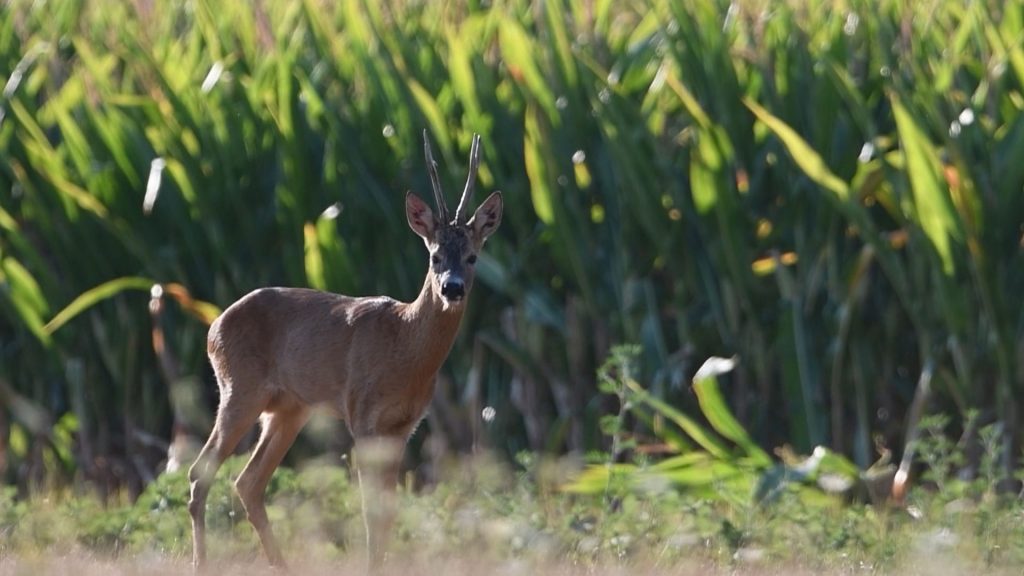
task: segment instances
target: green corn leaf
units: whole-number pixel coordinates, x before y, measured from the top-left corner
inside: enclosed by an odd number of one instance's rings
[[[555,103],[555,97],[535,58],[540,51],[530,37],[519,23],[511,19],[501,21],[499,32],[499,41],[503,57],[512,72],[514,78],[522,78],[529,92],[536,100],[554,125],[558,124],[559,116]]]
[[[650,470],[658,472],[670,472],[674,470],[685,468],[706,463],[711,460],[707,452],[694,451],[687,453],[667,458],[651,466]]]
[[[798,134],[787,124],[750,99],[744,99],[744,103],[755,115],[762,122],[780,139],[795,162],[810,179],[843,200],[847,199],[849,195],[848,186],[829,169],[820,155]]]
[[[431,135],[436,139],[441,150],[449,150],[453,147],[446,124],[443,113],[435,100],[420,83],[410,77],[406,81],[410,91],[431,128]]]
[[[720,460],[711,460],[687,466],[679,466],[673,469],[644,474],[649,479],[647,483],[652,484],[651,479],[664,479],[679,487],[691,488],[716,484],[744,475],[749,475],[749,473],[728,462]],[[639,482],[643,483],[643,476]]]
[[[477,124],[481,115],[481,109],[471,63],[471,53],[464,42],[463,37],[451,28],[447,34],[449,54],[449,71],[451,75],[452,87],[465,108],[470,123]]]
[[[1008,203],[1017,200],[1024,190],[1024,162],[1020,162],[1020,153],[1024,148],[1024,113],[1016,117],[1013,121],[997,138],[993,144],[994,172],[993,182],[999,191],[1002,199]]]
[[[157,283],[148,278],[136,277],[123,277],[108,281],[82,293],[63,309],[56,314],[42,329],[47,335],[51,335],[65,325],[71,320],[86,310],[95,305],[126,290],[141,290],[148,291]]]
[[[11,257],[7,257],[2,260],[2,268],[7,280],[12,284],[12,291],[33,313],[43,315],[47,313],[48,305],[42,290],[30,272],[17,260]]]
[[[738,445],[760,466],[769,466],[772,460],[751,438],[745,429],[734,417],[721,393],[716,376],[731,369],[735,361],[718,358],[709,358],[693,378],[693,388],[697,396],[702,412],[716,432]]]
[[[562,486],[562,490],[569,493],[586,494],[602,494],[608,490],[610,483],[614,485],[616,479],[627,481],[635,477],[639,470],[637,465],[617,463],[608,465],[604,464],[589,466],[570,482]]]
[[[328,214],[339,208],[331,207],[317,220],[316,227],[318,240],[325,264],[325,277],[327,289],[347,294],[354,293],[358,287],[355,280],[358,276],[352,254],[349,245],[338,229],[335,218]]]
[[[713,124],[709,117],[690,90],[676,77],[674,73],[669,72],[666,78],[666,82],[680,100],[687,112],[700,127],[704,129],[711,129]]]
[[[700,455],[707,456],[706,452],[695,450],[692,442],[686,439],[683,433],[679,430],[672,426],[666,426],[663,417],[654,418],[654,414],[648,406],[642,405],[634,405],[631,410],[634,417],[652,430],[657,438],[671,448],[671,451],[685,455]]]
[[[923,131],[895,94],[892,98],[893,110],[905,157],[919,224],[931,242],[941,262],[943,272],[947,275],[953,275],[955,268],[952,242],[962,238],[961,226],[940,173],[939,154],[928,140]]]
[[[554,40],[553,50],[556,56],[566,84],[566,88],[571,90],[575,89],[578,83],[578,75],[575,61],[566,29],[566,20],[564,10],[564,4],[560,2],[545,2],[544,6],[548,29]]]
[[[540,220],[546,224],[551,225],[555,223],[555,215],[552,180],[548,170],[548,161],[549,153],[546,148],[546,139],[541,129],[536,109],[532,107],[526,111],[525,126],[524,150],[526,170],[529,179],[531,197],[535,213]]]
[[[684,431],[694,442],[714,457],[729,460],[732,456],[728,446],[705,429],[693,419],[662,400],[652,395],[640,386],[636,381],[628,380],[626,383],[628,388],[637,401],[643,402]]]
[[[27,327],[45,346],[49,346],[51,342],[49,334],[44,328],[42,320],[48,309],[47,301],[39,285],[29,271],[22,266],[20,262],[11,257],[5,257],[0,262],[0,288],[8,288],[0,291],[0,295],[6,292],[15,310]]]
[[[722,180],[722,159],[721,154],[715,145],[710,131],[701,131],[698,137],[696,148],[691,152],[690,175],[691,189],[695,208],[699,214],[707,214],[713,211],[721,196],[728,193]]]
[[[307,284],[311,287],[320,290],[327,290],[327,285],[324,273],[324,265],[315,223],[306,223],[303,229],[305,253],[305,269]]]

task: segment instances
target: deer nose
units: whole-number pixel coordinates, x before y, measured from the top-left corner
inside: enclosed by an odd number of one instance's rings
[[[443,283],[441,287],[442,296],[450,300],[459,300],[463,298],[465,294],[465,286],[463,280],[459,278],[448,278]]]

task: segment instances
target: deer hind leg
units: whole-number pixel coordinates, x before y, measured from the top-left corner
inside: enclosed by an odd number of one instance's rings
[[[237,479],[235,485],[249,519],[256,531],[268,560],[272,566],[284,567],[285,563],[278,544],[269,523],[265,506],[265,491],[271,477],[310,416],[310,408],[294,403],[289,403],[285,406],[275,406],[263,417],[263,428],[256,448],[247,464]]]
[[[219,468],[231,454],[243,436],[257,420],[269,400],[267,396],[256,394],[229,394],[230,387],[221,382],[221,398],[214,426],[206,443],[189,471],[190,491],[189,509],[193,530],[193,566],[199,569],[206,561],[205,531],[205,506],[210,487]]]

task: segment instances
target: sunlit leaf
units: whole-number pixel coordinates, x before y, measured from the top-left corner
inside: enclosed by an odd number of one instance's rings
[[[841,199],[846,200],[849,194],[848,186],[830,170],[821,157],[799,134],[783,121],[752,100],[747,99],[743,102],[755,115],[762,122],[782,141],[790,155],[796,163],[811,180],[833,193]]]
[[[913,191],[917,217],[922,228],[931,241],[942,263],[942,269],[948,275],[954,274],[955,266],[952,243],[962,238],[961,228],[946,187],[942,182],[938,154],[914,119],[902,104],[898,98],[893,97],[892,104],[895,118],[907,163],[907,171]]]
[[[305,268],[307,280],[310,287],[322,290],[326,289],[326,281],[324,275],[324,265],[316,232],[316,226],[312,223],[306,223],[303,229],[305,249]]]
[[[525,84],[529,92],[537,101],[551,122],[557,123],[559,115],[555,106],[555,98],[550,85],[543,75],[536,57],[539,53],[534,42],[519,23],[511,19],[501,21],[499,39],[503,57],[514,79]]]
[[[149,279],[138,277],[123,277],[106,282],[82,293],[64,308],[57,313],[42,329],[48,335],[55,332],[81,313],[95,305],[126,290],[142,290],[149,291],[156,282]]]
[[[550,225],[555,223],[555,217],[552,181],[548,168],[547,159],[549,155],[546,149],[546,138],[540,127],[536,109],[531,107],[527,112],[524,145],[524,149],[526,169],[530,184],[530,193],[536,215],[543,222]]]
[[[45,345],[50,345],[49,333],[43,325],[42,319],[48,311],[48,304],[40,286],[30,272],[16,260],[11,257],[5,257],[0,262],[0,294],[6,293],[12,304],[27,328]]]
[[[747,454],[756,459],[759,465],[769,465],[770,457],[759,448],[749,435],[743,426],[736,420],[721,393],[718,383],[718,375],[732,370],[736,360],[712,357],[707,360],[698,371],[693,380],[693,387],[698,399],[702,412],[716,432],[740,446]]]
[[[728,446],[709,432],[692,418],[660,399],[653,396],[634,381],[626,381],[629,390],[635,395],[636,400],[644,403],[676,425],[690,438],[698,445],[716,458],[728,459],[732,457]]]

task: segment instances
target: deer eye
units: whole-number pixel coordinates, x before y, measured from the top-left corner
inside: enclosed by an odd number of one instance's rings
[[[437,265],[441,263],[441,256],[435,253],[431,256],[431,260],[432,264]]]
[[[471,265],[476,263],[478,257],[474,254],[470,254],[467,259],[467,263]]]

